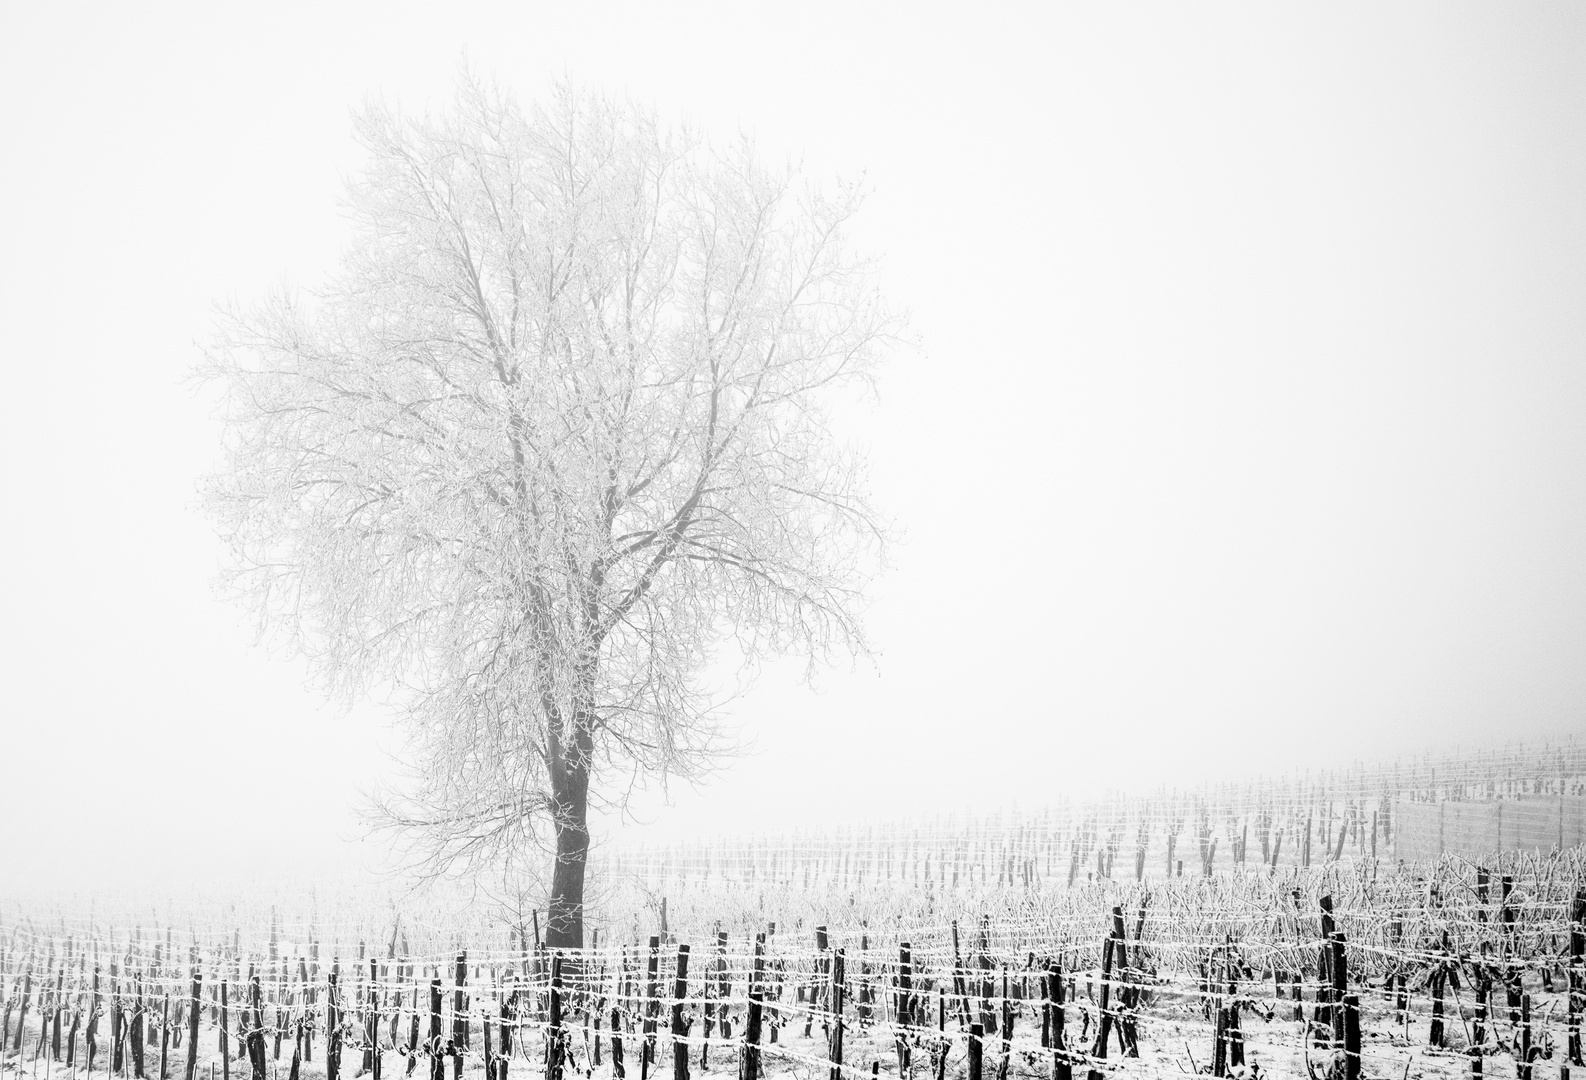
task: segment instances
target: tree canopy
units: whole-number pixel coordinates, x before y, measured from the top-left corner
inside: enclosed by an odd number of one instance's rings
[[[864,594],[883,552],[887,529],[868,497],[861,457],[833,433],[831,403],[869,378],[899,326],[844,234],[861,198],[851,185],[824,192],[792,170],[767,169],[744,140],[721,150],[688,133],[665,130],[650,112],[565,88],[531,109],[470,80],[447,112],[421,119],[373,106],[356,123],[368,163],[348,191],[355,237],[330,282],[307,297],[286,292],[224,316],[205,369],[224,390],[225,462],[205,486],[206,501],[230,546],[229,579],[335,686],[356,694],[374,685],[395,689],[414,779],[382,805],[432,868],[480,867],[554,839],[548,943],[579,945],[590,806],[622,800],[632,775],[693,776],[722,750],[715,700],[699,676],[727,638],[746,656],[864,654]]]

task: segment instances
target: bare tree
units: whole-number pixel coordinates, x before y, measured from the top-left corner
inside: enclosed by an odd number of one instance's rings
[[[867,652],[859,615],[886,536],[866,494],[861,459],[831,432],[832,395],[864,383],[897,330],[866,265],[844,242],[859,196],[848,187],[833,195],[759,165],[746,142],[721,152],[692,137],[663,131],[647,112],[560,88],[548,107],[527,109],[469,80],[449,113],[420,121],[372,107],[356,126],[369,163],[349,191],[357,238],[330,284],[306,299],[284,294],[224,317],[204,370],[223,387],[226,458],[204,495],[230,546],[231,582],[341,691],[391,690],[407,731],[413,782],[381,802],[384,820],[412,839],[426,869],[477,868],[554,838],[547,943],[580,945],[590,806],[620,805],[635,777],[697,776],[726,746],[701,671],[729,639],[747,660],[798,652],[815,662]]]

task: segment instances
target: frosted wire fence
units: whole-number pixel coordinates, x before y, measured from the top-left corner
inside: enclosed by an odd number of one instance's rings
[[[88,1071],[88,1030],[95,1030],[94,1069],[153,1077],[216,1069],[263,1078],[322,1068],[332,1050],[342,1071],[485,1068],[494,1080],[515,1060],[534,1075],[612,1074],[613,1034],[640,1074],[689,1068],[739,1069],[752,1006],[761,1011],[756,1049],[762,1071],[826,1070],[828,1074],[971,1075],[971,1045],[981,1069],[1020,1076],[1054,1076],[1057,1069],[1181,1076],[1191,1060],[1227,1074],[1252,1057],[1279,1073],[1338,1058],[1369,1076],[1400,1075],[1412,1059],[1466,1070],[1471,1044],[1486,1055],[1521,1052],[1553,1065],[1579,1056],[1586,862],[1579,851],[1497,859],[1486,869],[1453,858],[1418,868],[1360,864],[1156,882],[943,891],[691,883],[667,898],[665,931],[642,891],[607,898],[607,914],[626,908],[585,950],[521,949],[516,929],[489,920],[431,926],[401,910],[376,938],[373,912],[353,930],[320,922],[307,937],[301,915],[238,910],[258,923],[109,927],[79,913],[41,910],[6,919],[0,963],[6,1042],[18,1067]],[[1351,1041],[1341,1018],[1348,1015],[1363,1034]]]

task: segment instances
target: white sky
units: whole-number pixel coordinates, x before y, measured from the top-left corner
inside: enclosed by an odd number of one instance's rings
[[[879,408],[867,420],[877,495],[909,534],[873,611],[879,665],[829,673],[816,693],[774,668],[735,713],[760,750],[703,792],[651,812],[657,831],[745,828],[1042,800],[1116,784],[1177,782],[1396,754],[1490,736],[1586,731],[1586,8],[1576,4],[929,6],[568,4],[145,5],[13,2],[0,11],[0,310],[5,355],[0,734],[0,873],[14,884],[69,886],[304,873],[366,861],[348,805],[386,767],[379,711],[326,709],[299,667],[254,650],[245,613],[212,595],[219,548],[193,497],[218,438],[204,402],[184,383],[214,303],[325,275],[348,235],[336,204],[355,157],[348,113],[371,94],[421,109],[444,106],[462,57],[529,98],[562,74],[718,131],[752,130],[769,158],[799,157],[818,175],[865,173],[875,192],[862,225],[925,347],[885,371]]]

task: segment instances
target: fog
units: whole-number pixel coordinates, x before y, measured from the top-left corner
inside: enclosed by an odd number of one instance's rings
[[[530,101],[559,78],[636,100],[720,139],[748,130],[767,159],[800,161],[816,177],[862,176],[872,194],[858,225],[919,345],[899,352],[846,424],[870,450],[873,492],[904,533],[868,620],[879,655],[804,680],[799,658],[771,666],[726,717],[750,750],[707,785],[642,795],[626,835],[670,835],[909,815],[1342,764],[1501,738],[1586,732],[1586,13],[1575,5],[1000,6],[970,14],[918,7],[534,6],[272,5],[262,8],[28,4],[1,15],[0,317],[7,357],[4,459],[0,861],[8,878],[44,888],[301,873],[379,865],[379,847],[361,841],[354,805],[399,750],[379,703],[327,704],[300,664],[257,647],[248,610],[215,594],[220,544],[196,504],[196,481],[219,457],[211,397],[188,381],[216,304],[324,280],[350,235],[338,201],[358,166],[349,115],[372,96],[418,111],[444,108],[463,61]]]

